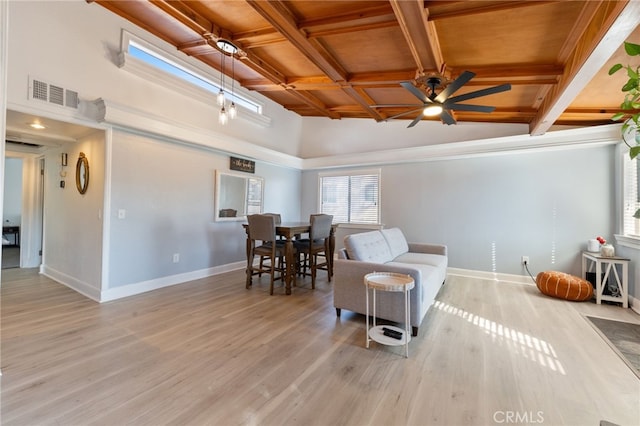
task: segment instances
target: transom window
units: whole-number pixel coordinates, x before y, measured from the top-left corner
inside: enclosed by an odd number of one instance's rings
[[[380,212],[379,195],[380,170],[358,171],[336,174],[323,174],[319,175],[320,195],[320,212],[333,215],[335,223],[370,224],[378,224],[380,220]]]
[[[147,48],[131,38],[128,43],[128,54],[150,65],[197,86],[214,94],[218,93],[220,89],[220,85],[201,75],[196,72],[176,63],[166,56],[152,49]],[[255,113],[260,114],[262,109],[260,105],[239,95],[234,91],[233,96],[228,88],[224,88],[227,97],[233,100],[236,104],[245,108]]]

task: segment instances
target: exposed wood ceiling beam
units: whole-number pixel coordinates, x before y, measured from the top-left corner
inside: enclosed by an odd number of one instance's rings
[[[438,40],[434,23],[428,21],[428,13],[424,6],[423,0],[389,0],[415,63],[419,73],[424,73],[428,70],[434,69],[440,72],[443,68],[444,62]]]
[[[558,85],[552,88],[541,104],[537,114],[530,124],[530,135],[542,135],[548,130],[579,93],[602,67],[610,57],[613,52],[619,47],[637,26],[640,13],[640,1],[607,1],[601,3],[599,8],[576,44],[568,60],[564,73],[560,78]]]
[[[517,8],[528,7],[542,5],[548,3],[553,3],[557,1],[534,0],[532,1],[506,1],[485,5],[480,2],[475,3],[468,1],[457,2],[464,8],[458,9],[453,8],[449,9],[444,9],[448,4],[456,2],[451,2],[436,0],[434,1],[424,1],[424,7],[430,10],[429,17],[430,20],[436,20],[480,14]]]
[[[329,35],[335,35],[344,34],[380,28],[393,27],[399,26],[389,3],[382,6],[358,10],[358,12],[319,18],[304,20],[298,22],[298,28],[306,33],[308,37],[321,37]]]
[[[353,13],[300,21],[297,24],[297,28],[305,33],[308,38],[316,38],[331,35],[338,35],[375,29],[399,26],[391,8],[388,4],[383,6],[361,10],[357,13]],[[238,33],[234,34],[235,39],[243,42],[247,48],[279,43],[287,41],[286,37],[283,36],[273,28],[265,28],[258,31],[249,31],[245,33]]]
[[[332,58],[328,58],[324,56],[311,44],[309,40],[303,32],[299,30],[297,23],[293,14],[284,3],[277,1],[266,2],[266,1],[247,0],[247,3],[267,21],[289,40],[290,43],[325,74],[335,82],[347,81],[347,72]]]
[[[349,27],[356,25],[357,22],[361,22],[373,20],[380,20],[381,17],[384,21],[390,20],[395,21],[393,10],[389,4],[383,4],[385,5],[375,7],[363,8],[353,13],[346,13],[339,15],[335,15],[328,17],[317,18],[302,20],[298,23],[300,29],[307,31],[316,28],[325,26],[336,27],[342,26]]]
[[[158,0],[151,0],[150,2],[170,16],[204,38],[208,38],[212,35],[218,38],[222,37],[227,38],[230,34],[223,34],[223,29],[208,20],[180,1]]]
[[[383,118],[376,111],[368,107],[366,101],[359,96],[356,91],[350,90],[347,84],[348,78],[348,74],[344,69],[326,50],[318,40],[311,40],[300,30],[293,14],[282,1],[274,1],[246,0],[249,5],[288,39],[291,44],[295,47],[308,59],[333,81],[341,85],[346,93],[365,109],[372,117],[378,120]]]
[[[213,49],[212,53],[217,51],[216,42],[221,38],[228,39],[239,48],[238,57],[250,68],[269,79],[272,83],[288,89],[284,74],[264,60],[245,48],[238,40],[234,39],[233,34],[200,15],[187,5],[179,1],[155,0],[151,2],[170,16],[196,33]],[[293,95],[323,115],[333,118],[340,118],[327,110],[325,105],[311,94],[294,90],[289,90]],[[197,53],[193,51],[194,43],[188,43],[177,48],[196,57],[202,55],[202,50]]]

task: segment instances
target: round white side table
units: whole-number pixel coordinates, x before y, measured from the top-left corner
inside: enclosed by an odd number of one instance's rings
[[[411,339],[410,328],[410,305],[409,300],[410,290],[414,288],[415,284],[413,279],[410,275],[386,272],[373,272],[364,276],[364,280],[366,295],[366,324],[367,330],[366,345],[367,349],[371,340],[375,341],[382,344],[394,346],[405,345],[405,354],[408,359],[408,344]],[[397,292],[402,292],[404,297],[405,309],[405,329],[389,325],[380,326],[376,325],[376,291]],[[372,289],[373,301],[373,323],[371,328],[369,325],[369,290]],[[385,335],[385,329],[389,329],[401,335],[399,339]]]

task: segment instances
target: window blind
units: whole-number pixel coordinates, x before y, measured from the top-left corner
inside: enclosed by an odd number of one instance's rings
[[[379,223],[379,174],[370,174],[351,174],[320,177],[321,195],[321,212],[333,215],[335,223],[361,223],[366,224]]]
[[[640,186],[638,180],[640,176],[639,170],[640,164],[636,159],[631,160],[628,154],[626,154],[623,161],[624,171],[624,194],[623,217],[623,234],[629,236],[640,236],[640,220],[634,218],[634,214],[640,207]]]

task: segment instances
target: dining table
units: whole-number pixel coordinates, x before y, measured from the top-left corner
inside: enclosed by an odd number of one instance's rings
[[[296,271],[295,267],[297,259],[295,260],[294,239],[310,232],[311,226],[310,221],[303,221],[299,222],[283,222],[276,225],[276,235],[284,238],[285,242],[285,262],[286,266],[285,279],[285,293],[290,296],[292,287],[295,281]],[[247,284],[248,288],[252,283],[252,277],[250,264],[253,260],[250,255],[251,247],[251,242],[249,236],[249,230],[248,223],[244,223],[243,226],[247,235],[246,249],[247,259]],[[335,231],[338,225],[332,224],[330,235],[330,252],[327,259],[329,274],[333,275],[333,258],[335,250]]]

